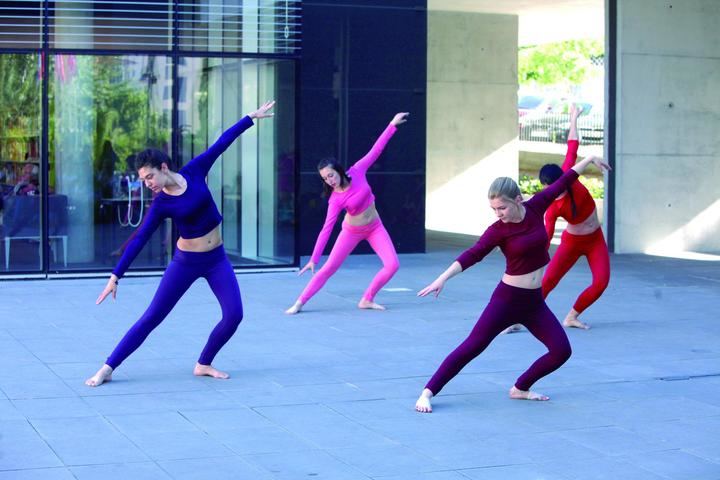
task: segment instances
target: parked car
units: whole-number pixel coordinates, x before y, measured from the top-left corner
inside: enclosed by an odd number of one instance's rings
[[[530,116],[526,115],[520,131],[520,140],[545,142],[566,143],[569,130],[569,106],[568,102],[563,102],[551,111],[542,114]],[[602,144],[604,140],[604,109],[601,103],[596,105],[588,102],[575,102],[583,109],[578,120],[578,133],[586,144]]]
[[[538,120],[551,113],[561,104],[560,100],[556,98],[536,95],[525,95],[518,98],[518,108],[519,138],[525,140],[530,140],[530,137],[533,132],[534,125],[538,122]],[[546,139],[545,135],[542,140]]]

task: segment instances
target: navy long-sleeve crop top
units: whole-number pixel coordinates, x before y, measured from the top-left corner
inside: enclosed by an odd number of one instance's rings
[[[222,217],[213,199],[205,179],[216,159],[246,130],[254,124],[250,116],[245,116],[237,123],[224,132],[216,142],[207,150],[193,159],[178,171],[186,180],[187,188],[181,195],[173,196],[161,191],[154,199],[142,223],[133,239],[129,243],[113,272],[119,279],[124,274],[150,237],[164,219],[169,218],[173,219],[181,237],[188,239],[201,237],[214,229],[221,222]]]
[[[461,266],[463,271],[481,260],[496,247],[500,247],[506,258],[506,273],[510,275],[523,275],[534,271],[549,263],[548,240],[543,218],[545,212],[558,195],[568,188],[579,176],[574,170],[570,169],[566,172],[556,181],[523,203],[526,209],[526,215],[520,223],[504,223],[499,220],[488,227],[476,243],[460,255],[457,259]]]

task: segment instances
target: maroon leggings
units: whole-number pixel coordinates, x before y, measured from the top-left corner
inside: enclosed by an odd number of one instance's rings
[[[608,249],[601,229],[599,227],[595,232],[585,235],[573,235],[564,230],[561,238],[561,242],[551,260],[542,280],[542,291],[545,298],[557,285],[560,280],[578,260],[582,256],[586,256],[592,275],[592,283],[578,297],[573,307],[576,312],[581,313],[599,298],[609,284],[610,266]]]
[[[511,286],[501,282],[494,291],[490,301],[470,334],[443,362],[426,386],[435,395],[472,360],[485,350],[492,340],[506,328],[520,322],[539,340],[550,350],[534,362],[517,380],[515,387],[526,392],[536,381],[554,371],[567,361],[571,354],[571,347],[563,328],[544,302],[541,289],[525,289]]]

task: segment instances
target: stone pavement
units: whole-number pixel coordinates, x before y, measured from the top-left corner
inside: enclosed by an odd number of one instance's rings
[[[234,376],[228,381],[192,377],[191,370],[209,332],[219,316],[219,306],[204,282],[198,282],[142,347],[115,373],[113,382],[93,390],[83,385],[150,301],[159,278],[127,278],[121,284],[118,301],[93,305],[105,280],[0,281],[0,479],[329,479],[333,480],[602,479],[720,479],[720,263],[669,259],[635,255],[612,256],[612,283],[601,300],[582,317],[594,327],[589,331],[568,331],[575,352],[567,364],[534,387],[553,398],[547,403],[508,400],[506,393],[520,372],[545,350],[528,332],[501,336],[434,400],[435,413],[424,415],[413,412],[415,398],[441,361],[470,331],[503,271],[503,258],[497,253],[449,282],[439,299],[418,299],[414,293],[435,278],[471,240],[467,237],[430,235],[428,254],[401,255],[401,270],[377,299],[389,307],[387,312],[360,311],[354,306],[380,262],[375,256],[353,256],[298,317],[283,315],[307,281],[293,273],[239,274],[246,320],[215,362]],[[551,308],[561,319],[590,277],[584,263],[574,268],[548,300]]]

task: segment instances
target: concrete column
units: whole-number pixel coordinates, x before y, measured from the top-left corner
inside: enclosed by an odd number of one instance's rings
[[[656,0],[618,0],[617,39],[617,89],[615,225],[615,250],[619,253],[649,253],[672,254],[686,251],[720,253],[720,136],[720,58],[717,53],[720,49],[720,2],[713,0],[660,1]]]
[[[426,229],[478,235],[496,219],[488,206],[487,191],[491,182],[498,176],[518,177],[517,70],[518,16],[458,12],[428,11],[427,175]]]

